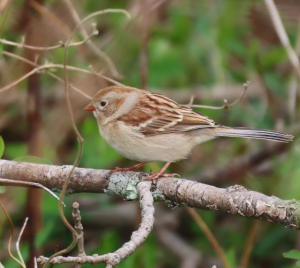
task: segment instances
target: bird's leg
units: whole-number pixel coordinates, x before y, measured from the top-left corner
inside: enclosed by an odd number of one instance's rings
[[[146,164],[146,162],[142,162],[140,163],[139,163],[129,168],[121,168],[117,167],[114,169],[109,172],[111,173],[118,172],[133,171],[141,167]]]
[[[168,167],[171,163],[172,162],[167,162],[161,170],[157,173],[150,175],[141,181],[145,181],[157,179],[160,177],[174,177],[176,175],[180,176],[179,175],[175,173],[173,174],[164,174],[164,173]]]

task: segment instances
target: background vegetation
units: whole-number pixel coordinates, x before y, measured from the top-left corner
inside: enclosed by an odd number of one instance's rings
[[[278,130],[286,133],[299,134],[299,85],[298,80],[274,29],[268,12],[263,1],[210,0],[188,1],[108,1],[72,1],[81,19],[94,11],[110,8],[124,8],[133,18],[129,20],[122,14],[108,14],[94,18],[99,32],[91,41],[109,57],[120,75],[115,72],[103,58],[98,56],[86,45],[69,48],[68,65],[86,69],[92,64],[93,69],[126,85],[160,92],[183,104],[188,103],[192,95],[196,96],[195,103],[222,106],[224,98],[231,102],[237,99],[243,91],[243,82],[251,81],[249,88],[243,99],[230,110],[199,110],[221,124]],[[4,159],[26,161],[25,156],[34,155],[56,165],[72,164],[76,156],[78,147],[75,135],[72,130],[64,95],[64,85],[42,71],[0,95],[0,133],[5,143]],[[283,199],[300,199],[300,144],[297,135],[290,147],[285,147],[251,165],[242,165],[238,160],[276,145],[265,141],[237,139],[218,139],[195,148],[190,158],[171,165],[168,171],[178,173],[184,178],[199,180],[220,187],[239,184],[268,195],[275,195]],[[49,255],[69,244],[71,239],[59,216],[58,203],[51,196],[32,189],[0,186],[1,201],[13,219],[17,234],[23,223],[25,217],[29,216],[31,221],[21,243],[21,251],[27,261],[35,255]],[[78,194],[64,199],[68,207],[75,200],[80,203],[83,217],[87,254],[104,253],[115,250],[127,241],[139,222],[139,205],[103,195],[87,194]],[[67,39],[76,23],[66,1],[26,1],[14,0],[0,37],[21,44],[21,36],[25,36],[25,43],[37,46],[51,46]],[[96,122],[91,113],[82,110],[89,100],[72,90],[71,97],[76,122],[84,139],[84,150],[79,166],[91,168],[111,169],[117,166],[127,167],[136,163],[122,157],[109,147],[99,135]],[[256,238],[248,267],[270,267],[291,268],[295,265],[292,260],[284,258],[281,254],[295,248],[300,250],[300,236],[297,231],[261,221],[256,232],[252,231]],[[232,267],[238,267],[248,235],[253,225],[252,220],[214,212],[198,211],[223,248]],[[203,233],[184,208],[169,209],[163,204],[157,204],[157,221],[167,213],[171,217],[163,227],[170,229],[185,243],[199,251],[203,258],[198,267],[222,267],[216,253]],[[157,224],[153,233],[138,251],[122,263],[118,267],[183,267],[179,256],[159,238],[162,224]],[[299,26],[300,2],[280,0],[276,2],[292,45],[296,50],[299,46]],[[64,49],[58,49],[41,52],[2,44],[0,50],[11,52],[41,64],[46,61],[63,64]],[[2,55],[0,62],[1,88],[28,72],[31,67],[17,59]],[[69,71],[70,82],[90,96],[112,83],[96,76]],[[14,268],[19,266],[8,257],[6,248],[10,232],[10,228],[5,216],[0,211],[0,259],[4,267]],[[214,176],[214,171],[224,167],[226,171],[236,162],[238,169],[228,177]],[[162,163],[148,164],[144,170],[157,170]],[[52,69],[56,75],[63,77],[62,69]],[[88,34],[92,30],[90,21],[85,24]],[[1,14],[7,1],[0,2]],[[66,213],[70,215],[70,209],[65,209]],[[78,32],[77,39],[83,40]]]

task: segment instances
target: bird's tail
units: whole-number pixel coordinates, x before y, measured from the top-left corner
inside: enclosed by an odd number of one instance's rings
[[[270,140],[274,141],[287,143],[293,140],[294,136],[292,135],[287,134],[283,134],[278,132],[268,130],[254,129],[238,127],[234,128],[228,127],[218,127],[213,130],[214,136],[233,137],[249,138],[256,139]]]

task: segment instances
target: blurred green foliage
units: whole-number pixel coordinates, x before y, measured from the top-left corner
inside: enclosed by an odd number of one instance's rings
[[[5,147],[4,142],[2,137],[0,135],[0,159],[2,157],[4,150]]]
[[[280,123],[289,131],[289,125],[294,122],[288,115],[289,91],[293,73],[288,63],[287,54],[278,41],[267,41],[268,30],[259,33],[255,32],[256,20],[250,18],[254,6],[265,9],[262,1],[220,1],[172,1],[159,7],[156,15],[149,26],[148,59],[149,76],[148,87],[164,93],[164,89],[172,89],[168,96],[176,98],[181,103],[187,103],[193,89],[199,89],[206,98],[196,99],[196,103],[211,105],[222,105],[222,99],[212,92],[217,87],[232,85],[241,85],[250,79],[260,83],[263,93],[244,98],[229,111],[199,110],[219,123],[232,126],[243,126],[268,129],[273,129]],[[130,22],[121,14],[107,14],[95,19],[100,35],[93,38],[93,42],[111,58],[119,72],[123,75],[122,84],[141,88],[140,59],[141,42],[138,28],[139,20],[135,16]],[[249,172],[242,178],[221,182],[216,186],[225,187],[237,183],[269,195],[273,194],[284,199],[300,199],[300,142],[298,136],[291,147],[284,155],[271,157],[267,164],[272,167],[270,172],[263,172],[258,175]],[[34,159],[27,155],[28,147],[26,140],[26,119],[23,115],[22,105],[16,103],[6,113],[16,119],[14,126],[1,132],[5,142],[3,158],[11,160],[63,164],[72,164],[77,154],[78,146],[73,134],[67,135],[64,143],[58,149],[44,144],[42,158],[47,160]],[[194,177],[208,167],[219,168],[230,164],[232,159],[261,149],[267,143],[263,141],[248,141],[240,139],[221,139],[198,146],[189,160],[170,165],[170,171],[180,173],[182,177]],[[263,221],[259,230],[250,261],[249,268],[270,267],[290,268],[295,267],[288,252],[282,258],[282,253],[294,248],[299,235],[297,231],[268,223]],[[200,211],[201,215],[223,248],[232,267],[238,267],[252,222],[248,219],[214,212]],[[136,163],[125,159],[108,146],[99,134],[96,121],[92,115],[79,119],[77,123],[84,141],[80,167],[108,169],[118,166],[126,167]],[[45,193],[42,205],[42,229],[38,232],[35,245],[47,255],[54,253],[57,244],[60,250],[71,242],[71,236],[61,222],[58,211],[58,201]],[[143,246],[117,267],[130,267],[180,267],[180,263],[169,250],[162,246],[152,232]],[[88,225],[84,227],[87,234],[87,254],[102,254],[116,250],[128,240],[132,231],[121,228],[93,228]],[[196,224],[181,208],[177,208],[180,212],[178,232],[185,241],[200,251],[204,258],[218,258],[206,237]],[[22,211],[26,200],[26,189],[5,187],[1,189],[11,206],[10,214],[16,227],[21,227],[23,219]],[[74,196],[77,200],[90,208],[82,211],[87,222],[92,223],[95,219],[89,214],[89,210],[112,209],[122,201],[87,193]],[[41,73],[42,103],[46,108],[43,112],[43,121],[53,110],[53,105],[63,91],[63,85],[55,83],[53,79]],[[81,17],[97,10],[108,8],[123,8],[130,11],[136,5],[135,1],[89,1],[74,1]],[[68,65],[88,69],[89,61],[78,52],[78,48],[73,47],[68,50]],[[0,37],[13,41],[20,42],[21,32],[9,26],[14,24],[14,17],[9,17]],[[5,251],[10,227],[0,213],[1,253]],[[49,61],[62,64],[65,50],[57,49],[46,54]],[[290,23],[287,30],[293,45],[296,44],[298,29]],[[52,11],[61,8],[58,1],[45,1],[45,7]],[[19,12],[24,8],[23,1],[13,1],[12,14]],[[21,251],[26,260],[29,255],[29,244],[24,240],[21,244]],[[5,255],[3,266],[11,268],[20,267]],[[11,70],[11,81],[20,75],[20,69],[13,65]],[[71,202],[69,197],[64,197],[67,207],[64,212],[70,217]],[[26,92],[27,79],[18,85],[18,92]],[[0,49],[19,52],[11,47],[0,44]],[[0,137],[0,158],[4,149],[4,142]],[[273,105],[266,95],[270,93],[277,102]],[[70,79],[77,78],[78,73],[69,72]],[[299,104],[296,108],[296,117],[299,121]],[[186,93],[186,98],[180,98],[180,93]],[[53,130],[55,135],[60,135],[59,130]],[[262,23],[269,23],[265,12],[266,19]],[[228,95],[233,92],[228,88]],[[66,115],[64,120],[71,120]],[[70,267],[64,264],[59,267]],[[150,170],[148,164],[145,170]],[[56,74],[63,75],[57,70]],[[248,91],[255,90],[250,87]]]

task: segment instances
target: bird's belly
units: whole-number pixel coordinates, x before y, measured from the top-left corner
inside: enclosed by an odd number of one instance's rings
[[[106,124],[102,129],[99,129],[101,135],[112,148],[126,158],[141,162],[154,162],[158,161],[163,162],[174,162],[186,158],[189,154],[193,146],[189,141],[191,138],[182,134],[167,134],[148,136],[144,136],[143,134],[135,132],[125,127],[121,124],[117,125],[110,125]]]

